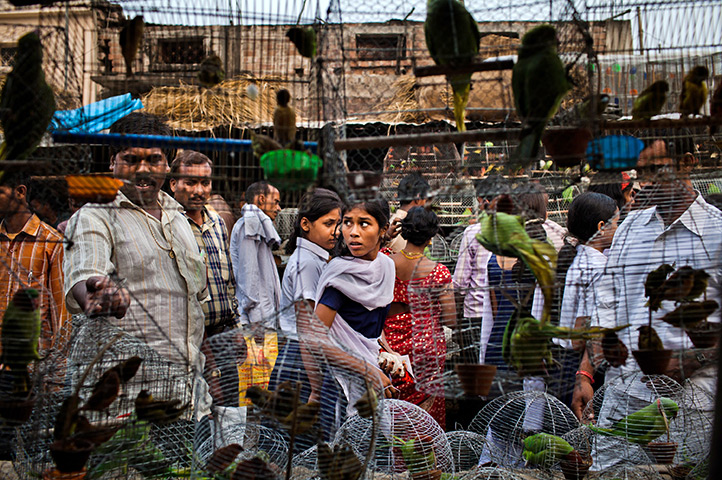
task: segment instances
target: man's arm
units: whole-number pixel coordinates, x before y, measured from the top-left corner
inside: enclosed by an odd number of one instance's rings
[[[259,303],[262,286],[262,280],[259,274],[259,265],[258,261],[260,240],[254,240],[243,236],[238,244],[238,266],[233,268],[239,273],[236,277],[237,290],[240,294],[240,309],[241,313],[247,315],[250,322],[261,321],[263,318],[251,318],[252,312]],[[260,316],[260,311],[252,316]]]
[[[113,316],[117,318],[121,318],[125,315],[130,304],[130,296],[129,291],[117,283],[111,278],[107,276],[95,276],[83,281],[76,283],[71,289],[71,293],[85,314],[90,317],[97,316]]]

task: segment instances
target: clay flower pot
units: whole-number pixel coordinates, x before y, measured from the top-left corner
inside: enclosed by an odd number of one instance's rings
[[[647,375],[660,375],[665,374],[672,354],[672,350],[634,350],[632,352],[642,372]]]
[[[593,463],[591,456],[587,454],[583,455],[576,451],[574,451],[564,457],[560,462],[560,467],[566,480],[582,480],[587,474]]]
[[[37,399],[35,393],[28,394],[0,396],[0,416],[9,424],[15,426],[21,425],[29,419],[31,415]]]
[[[75,440],[68,439],[64,440],[58,440],[52,443],[49,448],[52,457],[58,471],[63,473],[80,472],[83,470],[91,454],[96,447],[93,443],[82,440]]]
[[[547,129],[542,138],[542,142],[546,151],[552,158],[557,165],[564,168],[571,167],[579,164],[585,156],[588,143],[592,138],[592,134],[590,130],[585,128],[562,128],[558,129]]]
[[[496,373],[497,367],[493,365],[477,364],[462,364],[455,365],[455,369],[460,381],[462,388],[467,395],[475,395],[484,396],[488,395],[491,388],[491,385]]]
[[[677,448],[677,442],[652,442],[647,445],[648,450],[658,464],[672,464]]]
[[[697,348],[710,348],[716,345],[720,335],[720,324],[714,323],[704,322],[703,325],[697,327],[686,331],[687,334],[693,344]]]

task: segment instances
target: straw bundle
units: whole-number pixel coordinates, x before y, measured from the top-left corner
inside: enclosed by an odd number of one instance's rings
[[[276,105],[276,91],[287,86],[280,78],[266,78],[262,81],[248,75],[229,79],[210,89],[202,89],[197,86],[185,85],[178,87],[155,87],[142,100],[147,112],[165,117],[172,128],[189,131],[209,130],[220,126],[271,123]],[[248,87],[251,83],[258,87],[258,97],[252,100],[248,95]],[[297,111],[298,118],[302,118],[302,113]]]
[[[389,123],[423,123],[429,120],[429,115],[425,112],[418,111],[420,108],[419,99],[417,95],[417,80],[415,76],[411,75],[405,75],[398,78],[391,87],[393,92],[391,97],[380,102],[373,107],[375,111],[387,112],[379,115],[378,120]]]

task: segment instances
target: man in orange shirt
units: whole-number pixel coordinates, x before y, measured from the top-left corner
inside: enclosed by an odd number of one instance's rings
[[[62,327],[69,317],[65,302],[62,265],[63,257],[63,237],[53,227],[41,221],[30,209],[27,201],[29,177],[21,172],[10,173],[6,171],[0,180],[0,216],[4,218],[0,223],[0,313],[3,314],[15,292],[21,288],[31,287],[41,292],[41,307],[42,329],[40,343],[41,351],[50,348],[58,337]]]

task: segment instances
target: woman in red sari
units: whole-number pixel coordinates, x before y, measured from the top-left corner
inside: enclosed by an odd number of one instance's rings
[[[445,402],[443,392],[443,370],[446,348],[442,325],[453,326],[456,316],[451,274],[446,267],[425,257],[423,252],[439,229],[437,215],[421,206],[410,209],[401,226],[401,234],[408,244],[401,251],[390,256],[394,262],[396,274],[393,299],[384,327],[385,337],[391,349],[401,355],[409,355],[416,378],[423,378],[425,383],[433,385],[434,396],[419,390],[409,377],[394,381],[394,386],[399,389],[399,398],[415,404],[427,411],[445,429]]]

